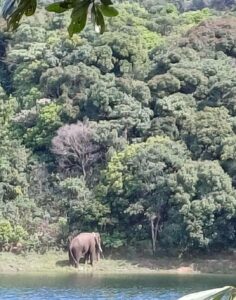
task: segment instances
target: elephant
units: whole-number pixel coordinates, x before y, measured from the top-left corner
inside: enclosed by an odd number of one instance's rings
[[[84,258],[87,263],[90,257],[90,262],[92,266],[95,260],[99,260],[100,253],[102,253],[101,242],[100,234],[98,233],[83,232],[78,235],[71,240],[69,247],[69,258],[70,264],[76,267],[78,267],[81,258]]]

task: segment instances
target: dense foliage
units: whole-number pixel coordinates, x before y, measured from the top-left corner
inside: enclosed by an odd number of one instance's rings
[[[184,1],[150,1],[119,2],[119,16],[108,20],[107,31],[102,35],[96,35],[90,23],[81,34],[69,39],[66,27],[69,15],[51,15],[40,9],[35,16],[26,20],[13,35],[1,31],[0,40],[0,127],[0,245],[3,251],[6,244],[21,242],[27,250],[45,251],[49,248],[62,248],[66,246],[68,235],[87,230],[102,232],[105,247],[116,248],[129,245],[149,247],[151,240],[153,248],[172,252],[209,251],[236,246],[235,234],[236,230],[236,72],[235,68],[236,46],[236,19],[233,12],[212,10],[219,8],[213,0],[208,7],[183,7]],[[229,9],[233,3],[226,2],[223,9]]]

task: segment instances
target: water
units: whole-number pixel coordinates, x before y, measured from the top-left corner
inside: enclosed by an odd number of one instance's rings
[[[111,300],[129,299],[136,300],[143,299],[148,300],[152,299],[165,300],[174,300],[186,294],[206,289],[221,287],[227,285],[232,285],[236,286],[236,276],[212,275],[134,275],[112,275],[100,276],[72,274],[66,275],[0,275],[0,300],[21,300],[25,299],[30,300],[65,300],[63,299],[78,300],[88,299]]]

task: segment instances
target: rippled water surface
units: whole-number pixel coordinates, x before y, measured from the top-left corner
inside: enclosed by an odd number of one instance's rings
[[[227,285],[232,285],[236,286],[236,276],[197,275],[191,276],[182,275],[178,276],[174,275],[112,275],[101,276],[85,275],[85,276],[73,274],[67,275],[22,275],[0,275],[0,300],[8,299],[15,300],[30,299],[34,300],[61,299],[68,299],[72,300],[79,299],[131,299],[135,300],[142,299],[148,300],[151,299],[174,300],[185,294],[206,289],[221,287]]]

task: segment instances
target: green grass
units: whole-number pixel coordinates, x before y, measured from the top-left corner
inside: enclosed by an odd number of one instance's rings
[[[67,252],[51,252],[51,251],[42,255],[35,253],[29,253],[25,255],[17,255],[10,253],[4,252],[0,253],[0,273],[23,272],[77,272],[88,273],[92,272],[99,273],[118,273],[122,272],[127,273],[134,273],[138,271],[144,273],[156,272],[148,267],[139,267],[137,263],[129,262],[125,260],[121,260],[103,259],[95,263],[94,267],[89,266],[91,265],[80,264],[79,269],[69,266],[68,257]]]
[[[68,258],[68,254],[65,252],[50,251],[42,255],[35,253],[30,253],[17,255],[4,252],[0,253],[0,273],[14,273],[18,272],[27,273],[73,273],[77,272],[82,273],[104,274],[115,273],[125,274],[140,273],[144,274],[151,273],[175,273],[179,274],[188,273],[212,273],[231,274],[236,272],[236,261],[234,255],[220,255],[208,257],[197,258],[197,257],[187,260],[172,257],[148,258],[135,256],[131,259],[115,259],[114,257],[106,256],[106,258],[95,263],[94,268],[89,265],[80,264],[79,269],[69,266]]]

